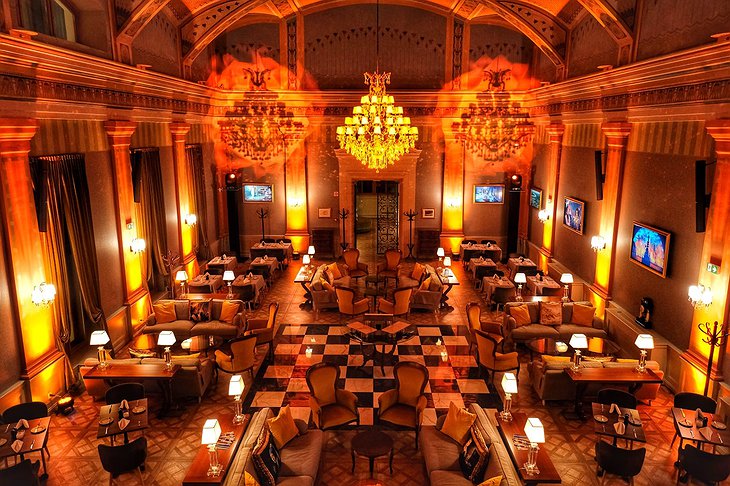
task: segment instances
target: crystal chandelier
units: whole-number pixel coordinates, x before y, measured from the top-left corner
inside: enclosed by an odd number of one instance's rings
[[[364,73],[365,84],[369,86],[369,94],[361,97],[360,105],[353,107],[352,117],[346,117],[344,126],[338,126],[336,132],[340,147],[359,160],[363,165],[376,171],[387,168],[412,149],[418,139],[418,128],[410,126],[410,118],[403,115],[403,107],[394,105],[394,97],[386,93],[386,85],[390,84],[390,72],[379,73],[379,41],[380,37],[379,18],[379,0],[376,12],[376,54],[378,61],[374,73]]]
[[[452,127],[458,138],[463,140],[465,148],[474,154],[490,162],[500,161],[515,155],[528,144],[535,127],[529,121],[529,113],[520,110],[519,104],[510,102],[510,94],[504,91],[504,82],[510,70],[485,70],[485,76],[489,81],[488,90],[477,95],[477,102],[470,105],[467,113],[462,114],[462,121],[453,123]]]

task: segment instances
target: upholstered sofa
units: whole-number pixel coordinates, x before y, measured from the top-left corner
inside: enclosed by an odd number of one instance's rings
[[[173,331],[176,337],[180,340],[199,335],[218,336],[233,338],[240,334],[242,330],[242,313],[244,309],[244,301],[236,300],[227,300],[239,306],[232,321],[228,322],[220,320],[222,305],[225,300],[217,299],[210,299],[208,307],[210,319],[196,322],[191,319],[191,302],[199,302],[187,300],[174,300],[176,318],[173,322],[158,323],[154,311],[145,320],[143,331],[146,334],[164,331]],[[170,302],[170,300],[162,299],[155,304]]]
[[[544,356],[531,362],[528,366],[528,370],[531,382],[539,398],[544,402],[554,400],[574,400],[576,391],[575,383],[564,373],[564,369],[571,366],[571,357]],[[582,366],[586,368],[633,368],[638,365],[638,361],[634,359],[619,359],[615,361],[592,361],[588,358],[582,360]],[[659,384],[645,384],[635,394],[637,399],[649,403],[656,397],[660,386]],[[617,388],[617,385],[593,384],[588,386],[586,396],[594,396],[599,389],[607,387]],[[647,367],[656,373],[659,377],[663,379],[664,373],[656,361],[647,361]]]
[[[434,268],[429,265],[424,265],[424,273],[418,287],[414,289],[411,299],[411,309],[424,309],[435,313],[439,308],[444,287]],[[431,284],[428,289],[421,288],[424,281],[431,276]]]
[[[426,267],[417,262],[411,270],[406,267],[402,267],[399,271],[398,276],[398,286],[401,288],[418,288],[426,275]]]
[[[215,364],[213,359],[196,355],[182,356],[173,356],[173,363],[181,365],[181,369],[172,380],[172,390],[173,398],[182,398],[195,397],[200,402],[212,380]],[[100,362],[95,358],[88,358],[80,368],[80,373],[82,377],[87,391],[95,400],[102,399],[109,387],[104,380],[96,379],[85,379],[85,374]],[[165,363],[164,359],[160,358],[130,358],[109,360],[108,363],[134,364]],[[147,393],[157,393],[161,392],[158,381],[142,381]]]
[[[324,309],[338,309],[337,297],[333,287],[338,286],[350,287],[351,279],[347,274],[345,266],[334,263],[332,264],[324,264],[317,268],[311,282],[308,287],[312,296],[313,310],[318,311]],[[333,272],[327,270],[332,265],[337,265],[341,278],[335,278]]]
[[[550,338],[559,339],[567,342],[573,334],[580,333],[584,334],[588,337],[607,337],[603,320],[595,315],[590,325],[577,324],[572,322],[574,304],[593,307],[591,303],[587,302],[563,303],[562,308],[562,323],[558,325],[546,325],[540,323],[540,306],[543,302],[510,302],[505,304],[505,308],[503,325],[505,338],[513,342],[522,342],[540,338]],[[526,305],[529,312],[530,323],[518,325],[512,314],[512,309],[520,305]]]
[[[460,468],[459,456],[462,450],[462,446],[434,426],[423,426],[419,436],[419,447],[424,458],[427,474],[430,480],[430,484],[436,486],[465,486],[472,485],[471,481],[464,476]],[[508,451],[497,429],[494,409],[484,409],[476,404],[469,405],[469,411],[478,415],[473,426],[477,426],[489,448],[489,461],[484,476],[484,480],[497,476],[502,476],[501,486],[518,486],[522,485]]]
[[[279,451],[281,460],[281,467],[276,484],[282,486],[314,486],[317,477],[324,440],[324,433],[317,429],[307,429],[307,424],[303,421],[295,419],[300,434],[289,442]],[[270,408],[265,408],[254,413],[248,425],[241,443],[229,467],[228,474],[222,486],[244,485],[245,472],[253,478],[257,478],[257,474],[254,466],[252,453],[259,437],[267,426],[266,421],[274,416]]]

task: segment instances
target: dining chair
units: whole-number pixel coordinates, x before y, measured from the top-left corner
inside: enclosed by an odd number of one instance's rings
[[[256,291],[253,283],[249,285],[244,285],[236,288],[240,288],[239,299],[243,301],[247,308],[252,311],[254,307],[256,298]]]
[[[413,288],[409,287],[405,287],[401,288],[398,288],[393,291],[393,298],[392,302],[384,298],[378,298],[378,311],[382,313],[395,315],[403,315],[408,316],[410,312],[410,303],[413,292]]]
[[[355,279],[369,275],[368,266],[366,263],[359,262],[360,252],[357,248],[349,248],[344,251],[342,256],[348,271],[348,275],[354,279]]]
[[[514,371],[519,382],[519,376],[520,364],[517,352],[503,353],[497,352],[497,346],[499,343],[495,336],[483,331],[479,329],[474,331],[475,333],[477,349],[477,359],[479,370],[486,369],[489,376],[491,371],[491,381],[493,384],[495,372]]]
[[[462,244],[477,244],[477,240],[473,239],[463,239],[461,243]]]
[[[633,484],[634,477],[640,473],[646,456],[646,448],[632,449],[626,449],[615,446],[602,440],[598,440],[595,445],[595,458],[598,464],[597,471],[597,476],[602,477],[601,485],[605,479],[605,473],[619,476],[630,484]]]
[[[112,387],[107,390],[105,396],[105,401],[107,405],[117,404],[126,399],[127,401],[138,400],[145,398],[145,392],[144,385],[140,383],[124,383]]]
[[[230,350],[230,355],[220,349],[215,350],[216,370],[216,383],[218,378],[218,369],[230,374],[240,374],[248,371],[253,382],[254,378],[253,369],[255,362],[255,349],[257,342],[257,336],[254,334],[250,334],[243,337],[233,340],[229,342]]]
[[[349,424],[354,421],[360,426],[359,415],[357,408],[357,396],[353,393],[337,386],[340,375],[340,366],[331,363],[321,362],[310,366],[306,373],[306,381],[310,391],[309,401],[312,412],[312,419],[317,427],[324,430]]]
[[[270,360],[274,358],[273,348],[274,334],[279,306],[278,302],[270,302],[269,307],[268,318],[250,319],[246,318],[244,325],[244,336],[252,335],[256,335],[256,346],[264,344],[268,344],[268,357]]]
[[[120,475],[125,473],[134,472],[142,485],[144,485],[144,479],[142,475],[142,467],[146,459],[147,453],[147,442],[144,437],[140,437],[129,443],[117,446],[111,446],[103,444],[98,445],[98,451],[101,463],[104,470],[110,473],[109,481],[109,485],[113,484],[115,479]],[[129,484],[126,480],[122,484]]]
[[[622,390],[613,388],[603,388],[598,391],[596,403],[607,405],[616,404],[622,408],[637,409],[637,400],[634,395]]]
[[[395,379],[395,388],[385,392],[378,397],[378,420],[384,422],[414,430],[416,450],[418,448],[418,436],[423,420],[423,413],[427,404],[427,400],[424,391],[429,379],[429,373],[427,368],[419,363],[408,361],[399,361],[394,367],[393,371]]]
[[[716,412],[717,404],[712,398],[692,392],[681,392],[674,395],[673,407],[690,410],[695,410],[699,408],[702,412],[713,414]],[[670,445],[671,448],[678,437],[680,438],[679,449],[681,450],[683,446],[683,439],[679,431],[679,426],[675,421],[675,434]]]
[[[387,279],[394,279],[396,288],[398,285],[398,274],[402,258],[402,253],[400,249],[387,249],[384,254],[385,262],[381,263],[377,265],[377,276],[385,279],[387,290]]]
[[[490,239],[482,239],[481,242],[481,244],[491,244],[496,245],[496,240]]]
[[[20,419],[32,420],[42,418],[48,416],[48,409],[45,403],[41,402],[27,402],[12,406],[5,410],[2,415],[2,420],[7,424],[16,424]],[[45,435],[45,441],[41,450],[41,459],[45,464],[45,460],[43,456],[44,452],[47,457],[50,458],[50,454],[47,445],[50,432]]]
[[[5,485],[39,486],[40,484],[38,476],[39,468],[39,463],[37,462],[33,463],[30,459],[25,459],[9,467],[0,470],[0,484]]]
[[[370,309],[369,304],[369,300],[366,296],[359,300],[355,301],[355,291],[349,287],[337,286],[335,288],[340,316],[344,315],[350,317],[368,312]]]
[[[490,305],[495,305],[498,312],[500,305],[501,305],[504,311],[504,305],[507,303],[515,300],[516,293],[516,289],[513,287],[495,287],[492,292],[490,301]]]
[[[691,445],[687,445],[680,449],[678,460],[678,468],[686,473],[684,477],[678,472],[677,484],[681,481],[689,483],[693,478],[708,484],[719,485],[730,477],[730,454],[715,454],[701,450]]]

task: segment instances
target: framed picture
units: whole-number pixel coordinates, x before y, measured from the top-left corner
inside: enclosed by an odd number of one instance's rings
[[[433,208],[422,208],[422,219],[435,219],[435,209]]]
[[[474,185],[474,203],[499,204],[504,204],[504,192],[505,188],[504,184],[482,184],[480,185]]]
[[[584,212],[585,202],[569,197],[565,197],[564,201],[563,224],[571,230],[579,234],[583,234],[584,230]]]
[[[270,184],[243,184],[243,190],[244,202],[254,202],[258,203],[263,202],[273,202],[273,186]]]
[[[542,190],[538,188],[530,188],[530,198],[529,203],[530,207],[540,210],[542,205]]]
[[[331,218],[331,208],[318,208],[318,217],[321,218]]]
[[[667,232],[637,222],[633,222],[630,255],[631,261],[664,278],[666,277],[667,272],[668,254],[671,234]]]

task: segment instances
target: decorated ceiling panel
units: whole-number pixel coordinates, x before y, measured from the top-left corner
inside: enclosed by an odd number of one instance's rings
[[[236,60],[248,63],[256,64],[260,58],[269,58],[278,62],[280,57],[279,23],[259,23],[241,27],[227,32],[219,36],[214,43],[215,53],[219,55],[226,54],[232,55]]]

